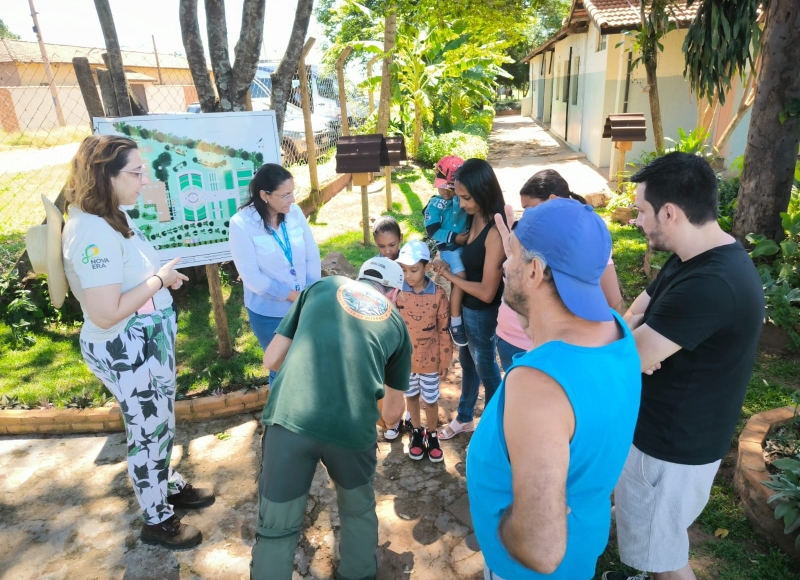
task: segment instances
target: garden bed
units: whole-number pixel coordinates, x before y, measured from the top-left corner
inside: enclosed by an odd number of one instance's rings
[[[789,555],[800,561],[800,549],[795,548],[795,539],[799,533],[785,534],[783,520],[774,519],[774,505],[766,503],[775,492],[760,483],[767,480],[770,473],[769,461],[765,456],[764,447],[768,438],[775,428],[784,425],[794,417],[794,406],[788,406],[760,413],[751,417],[739,438],[737,461],[734,484],[741,499],[744,511],[755,529],[769,541],[778,545]]]

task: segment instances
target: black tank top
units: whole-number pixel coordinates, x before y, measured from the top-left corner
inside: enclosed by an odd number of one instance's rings
[[[466,276],[466,280],[474,282],[481,282],[483,277],[483,273],[486,256],[485,243],[489,230],[495,226],[493,221],[486,225],[479,235],[474,240],[463,247],[462,254],[462,261],[465,268]],[[481,310],[499,306],[502,297],[504,286],[502,280],[494,297],[491,302],[487,303],[465,292],[463,300],[463,306],[475,310]]]

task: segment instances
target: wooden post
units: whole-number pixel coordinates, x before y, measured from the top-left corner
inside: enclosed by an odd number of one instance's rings
[[[219,264],[207,264],[206,269],[213,312],[218,337],[219,353],[221,358],[228,359],[233,356],[233,352],[228,327],[227,316],[225,310],[225,305],[222,293],[219,269]]]
[[[159,58],[157,50],[156,43],[154,35],[151,35],[153,44],[154,52],[156,63],[157,71],[160,85],[164,85],[163,81]]]
[[[51,68],[49,59],[37,15],[34,5],[33,0],[28,0],[34,25],[33,29],[36,34],[44,66],[49,88],[53,101],[53,103],[59,125],[63,127],[66,123],[61,102],[58,94],[54,76]]]
[[[97,77],[107,117],[116,117],[120,116],[115,94],[114,86],[109,71],[104,69],[97,69]]]
[[[347,45],[336,61],[336,66],[338,81],[339,95],[341,115],[342,135],[346,136],[350,136],[349,127],[349,122],[347,113],[346,93],[344,75],[344,62],[352,51],[352,47]]]
[[[387,211],[392,211],[392,170],[391,166],[387,165],[384,169],[385,171],[385,175],[386,207]]]
[[[363,234],[364,240],[363,242],[364,246],[370,246],[370,235],[369,212],[369,208],[368,189],[366,185],[362,185],[361,188],[362,210]]]
[[[122,60],[121,52],[112,14],[108,0],[94,0],[104,38],[107,51],[109,55],[107,65],[113,82],[119,115],[125,117],[133,114]]]
[[[127,91],[128,99],[128,103],[131,111],[131,115],[147,115],[148,111],[147,110],[132,90],[126,79],[123,89]],[[101,55],[108,71],[111,71],[111,62],[108,53],[105,52]],[[116,84],[114,84],[114,92],[115,96],[119,94],[118,89]],[[113,73],[111,76],[113,82]]]
[[[72,61],[75,72],[83,99],[90,118],[101,117],[105,117],[103,105],[98,92],[94,75],[91,70],[87,57],[74,57]]]
[[[306,42],[300,56],[298,69],[300,80],[300,87],[305,129],[307,158],[312,191],[311,195],[316,197],[319,193],[319,184],[316,157],[316,145],[314,139],[314,133],[312,124],[307,70],[305,59],[316,41],[313,37],[309,37]]]
[[[615,142],[615,148],[619,151],[619,156],[617,172],[617,179],[618,183],[622,183],[624,181],[625,163],[626,151],[630,151],[632,148],[632,142],[618,141],[620,142]]]

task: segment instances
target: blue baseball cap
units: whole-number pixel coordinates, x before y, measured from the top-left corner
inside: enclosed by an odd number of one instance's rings
[[[606,268],[611,254],[611,237],[606,225],[589,204],[585,205],[573,199],[557,198],[526,209],[514,230],[514,234],[525,249],[540,254],[551,269],[554,281],[560,297],[568,309],[577,316],[592,321],[610,321],[614,319],[600,284],[600,279]]]

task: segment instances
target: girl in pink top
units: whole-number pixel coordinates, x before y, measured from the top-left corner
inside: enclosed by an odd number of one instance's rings
[[[586,200],[581,196],[571,192],[567,182],[556,170],[547,169],[535,173],[523,186],[520,191],[521,204],[524,209],[530,208],[557,197],[572,198],[586,205]],[[515,312],[503,301],[499,307],[497,329],[497,350],[504,372],[510,368],[513,356],[531,349],[531,341],[521,327]],[[612,257],[609,256],[608,264],[601,278],[601,285],[610,307],[622,315],[627,308],[622,297]]]

